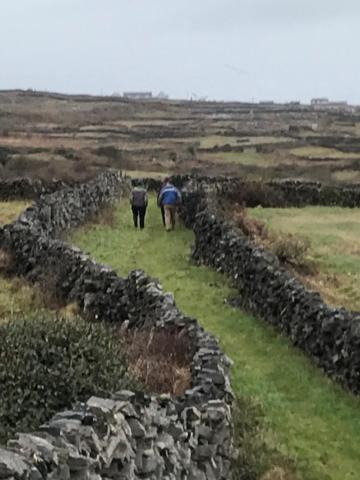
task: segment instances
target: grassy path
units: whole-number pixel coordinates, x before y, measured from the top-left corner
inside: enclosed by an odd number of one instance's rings
[[[91,252],[94,258],[115,268],[120,274],[125,275],[132,269],[139,268],[160,279],[165,289],[174,293],[178,305],[186,314],[198,318],[202,325],[221,339],[222,346],[235,363],[232,376],[234,390],[240,394],[255,396],[263,405],[267,421],[275,435],[267,440],[275,445],[284,453],[295,459],[299,472],[299,477],[308,480],[347,480],[360,478],[360,402],[327,379],[313,366],[307,358],[295,349],[268,326],[252,317],[226,305],[224,301],[232,293],[224,277],[208,268],[194,266],[189,262],[190,250],[193,239],[193,233],[182,228],[168,234],[162,230],[160,215],[152,200],[147,219],[147,225],[145,231],[138,231],[132,226],[128,204],[124,203],[117,211],[116,226],[93,225],[84,227],[73,235],[72,241],[85,250]]]

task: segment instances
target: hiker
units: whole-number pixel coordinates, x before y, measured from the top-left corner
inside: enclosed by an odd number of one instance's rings
[[[171,183],[169,179],[166,179],[164,187],[161,189],[158,200],[159,206],[164,206],[165,222],[165,227],[167,231],[173,230],[175,226],[175,222],[176,212],[177,207],[181,202],[181,195],[179,190]]]
[[[161,213],[163,225],[165,228],[165,215],[164,206],[161,204],[160,203],[159,198],[160,200],[160,195],[162,190],[165,186],[166,184],[165,180],[164,180],[158,192],[157,199],[157,203],[161,210]]]
[[[143,183],[140,183],[134,187],[131,193],[130,202],[133,215],[133,219],[135,228],[139,227],[138,226],[138,219],[140,224],[140,229],[144,229],[145,223],[145,219],[146,211],[148,203],[148,195]]]

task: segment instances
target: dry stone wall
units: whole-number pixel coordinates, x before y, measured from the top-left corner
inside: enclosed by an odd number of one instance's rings
[[[238,179],[228,180],[217,184],[218,192],[220,196],[235,201],[240,198],[248,207],[254,207],[258,205],[265,207],[302,207],[310,205],[347,207],[351,208],[360,207],[360,185],[325,185],[319,182],[308,182],[297,180],[280,180],[262,183],[260,182],[245,182]]]
[[[16,179],[0,179],[0,200],[3,201],[26,199],[33,200],[38,199],[41,195],[53,193],[67,186],[64,182],[57,180],[50,182],[39,179],[23,178]]]
[[[309,291],[287,271],[281,267],[276,257],[260,247],[255,245],[230,223],[224,221],[218,210],[219,199],[214,190],[207,192],[197,183],[184,190],[182,216],[186,225],[194,230],[195,236],[194,257],[198,262],[207,264],[228,275],[235,285],[239,293],[237,303],[253,312],[276,327],[296,345],[309,355],[317,365],[356,394],[360,394],[360,313],[332,308],[325,304],[319,294]]]
[[[216,339],[204,330],[196,320],[184,316],[178,309],[171,294],[164,293],[159,283],[140,271],[132,272],[128,278],[120,278],[112,269],[94,262],[86,253],[55,238],[62,232],[77,225],[128,189],[129,185],[116,171],[103,173],[93,182],[44,196],[21,215],[17,221],[0,230],[0,246],[13,255],[17,272],[32,282],[51,278],[59,295],[68,302],[76,301],[84,313],[100,320],[116,322],[124,327],[176,328],[185,331],[191,343],[192,354],[191,369],[191,387],[180,397],[172,399],[169,395],[153,396],[138,392],[119,391],[110,399],[92,398],[68,411],[61,412],[31,434],[20,434],[0,451],[0,479],[36,480],[167,479],[229,479],[232,450],[232,425],[231,418],[232,394],[229,379],[230,360],[223,354]]]
[[[220,198],[226,198],[232,201],[239,201],[249,207],[261,205],[264,207],[303,207],[309,205],[335,206],[350,207],[348,208],[360,207],[360,184],[340,185],[326,185],[319,182],[312,182],[300,180],[276,180],[268,182],[245,181],[240,178],[220,176],[216,177],[211,177],[196,175],[175,175],[170,178],[177,187],[182,188],[190,183],[207,187],[211,186],[215,188]],[[162,184],[161,180],[149,178],[142,179],[150,190],[158,191]],[[134,179],[133,183],[137,183],[140,179]]]

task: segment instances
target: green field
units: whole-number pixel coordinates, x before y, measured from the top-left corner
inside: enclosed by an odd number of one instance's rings
[[[247,146],[267,144],[273,144],[285,142],[290,142],[294,141],[291,138],[283,137],[266,136],[244,137],[229,136],[217,135],[210,135],[205,137],[199,137],[198,141],[199,141],[201,148],[212,148],[216,146],[230,145],[233,146]]]
[[[349,159],[360,158],[358,154],[343,152],[334,148],[321,147],[317,146],[307,146],[305,147],[300,147],[290,150],[290,153],[299,157],[308,158],[321,158],[342,159]]]
[[[294,208],[282,209],[262,208],[249,209],[250,215],[265,222],[270,231],[277,233],[289,233],[308,238],[311,244],[309,253],[320,269],[316,285],[327,300],[334,304],[344,306],[351,309],[360,311],[360,294],[359,290],[360,278],[360,209],[333,207],[307,207],[302,209]]]
[[[230,152],[210,153],[202,154],[200,160],[206,160],[210,161],[215,164],[233,164],[246,166],[263,167],[275,166],[278,164],[278,160],[269,156],[259,153],[250,151],[248,152]]]
[[[140,268],[160,279],[165,289],[174,293],[178,306],[188,315],[198,318],[203,326],[220,338],[222,346],[226,352],[234,361],[232,376],[233,387],[238,394],[252,396],[262,403],[270,433],[265,441],[296,461],[299,480],[344,480],[357,479],[360,471],[360,457],[358,453],[360,440],[360,401],[325,377],[306,357],[266,324],[226,304],[226,300],[234,293],[223,276],[206,267],[195,267],[190,261],[190,250],[193,239],[192,232],[183,228],[167,233],[163,230],[159,212],[152,197],[145,231],[138,231],[132,226],[128,202],[122,202],[116,213],[116,224],[112,226],[88,225],[73,234],[72,241],[82,248],[90,252],[95,259],[113,267],[123,276],[133,269]]]

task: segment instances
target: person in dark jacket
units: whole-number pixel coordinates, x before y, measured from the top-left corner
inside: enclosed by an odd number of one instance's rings
[[[165,179],[162,184],[159,191],[158,190],[157,201],[157,205],[160,207],[162,219],[163,225],[165,228],[165,213],[164,206],[160,204],[160,200],[159,202],[161,192],[164,187],[165,187],[166,183],[166,179]]]
[[[167,178],[165,186],[161,189],[158,201],[159,205],[164,207],[165,219],[165,227],[167,231],[173,230],[175,226],[176,210],[178,206],[181,202],[181,193]]]
[[[146,211],[148,204],[148,195],[146,190],[143,184],[139,184],[133,188],[131,193],[130,202],[133,215],[133,219],[135,228],[139,227],[138,226],[138,221],[140,225],[140,229],[144,229],[145,223],[145,219]]]

